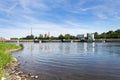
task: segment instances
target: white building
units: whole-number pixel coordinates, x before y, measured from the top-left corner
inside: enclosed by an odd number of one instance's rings
[[[95,40],[94,35],[94,33],[88,33],[87,36],[88,40]]]

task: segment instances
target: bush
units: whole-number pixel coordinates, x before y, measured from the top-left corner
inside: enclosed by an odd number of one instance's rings
[[[18,45],[22,48],[24,48],[24,45],[22,44]]]

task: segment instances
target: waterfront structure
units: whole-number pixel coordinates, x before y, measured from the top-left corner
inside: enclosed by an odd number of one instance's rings
[[[47,34],[44,34],[44,37],[47,38]]]
[[[10,40],[20,40],[17,38],[10,38]]]
[[[87,39],[93,41],[95,40],[94,35],[94,33],[87,33]]]
[[[50,37],[50,33],[49,31],[47,37]]]
[[[83,40],[85,40],[86,35],[84,34],[79,34],[77,35],[78,39]]]
[[[0,38],[0,42],[5,42],[7,40],[5,38],[1,37]]]
[[[45,38],[49,38],[50,36],[50,32],[49,32],[45,34],[44,35]]]
[[[1,37],[0,36],[0,40],[7,40],[5,38]]]
[[[34,39],[34,43],[39,43],[39,40],[38,39]]]

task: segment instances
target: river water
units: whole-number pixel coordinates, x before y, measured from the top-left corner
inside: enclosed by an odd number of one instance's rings
[[[20,60],[21,64],[19,70],[21,70],[27,73],[30,73],[35,74],[39,76],[39,79],[37,80],[120,80],[120,43],[23,43],[24,47],[25,48],[21,51],[17,52],[16,53],[12,55],[16,57]]]

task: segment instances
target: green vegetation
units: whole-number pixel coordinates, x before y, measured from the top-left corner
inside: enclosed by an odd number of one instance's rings
[[[21,47],[19,46],[14,45],[16,44],[12,44],[0,43],[0,53],[1,51],[4,52],[7,50],[12,49],[16,49]]]
[[[24,48],[23,44],[18,45],[23,49]]]
[[[66,35],[60,34],[60,35],[56,37],[47,35],[47,34],[44,35],[40,34],[39,36],[29,35],[25,37],[19,39],[23,39],[21,40],[25,39],[30,40],[36,39],[41,40],[55,40],[68,39],[78,39],[77,36],[74,36],[70,34],[64,34]],[[100,34],[97,33],[99,32],[95,32],[95,39],[99,39],[103,38],[108,39],[118,39],[119,38],[120,40],[120,29],[113,31],[112,30],[107,32],[104,32]],[[80,31],[80,33],[81,33],[81,32]],[[79,33],[78,32],[78,34],[79,34]]]
[[[113,31],[104,32],[100,34],[99,35],[96,31],[95,34],[95,38],[98,39],[102,38],[109,39],[120,39],[120,29]]]
[[[4,75],[5,71],[6,70],[4,70],[6,66],[10,65],[12,61],[12,57],[11,54],[7,54],[6,52],[7,50],[20,48],[20,46],[16,46],[15,44],[10,44],[0,43],[0,79],[1,80],[1,77]]]
[[[0,53],[0,79],[1,80],[1,78],[4,74],[5,72],[4,68],[5,70],[5,67],[9,65],[10,63],[11,65],[12,58],[10,54]]]
[[[52,36],[50,37],[47,36],[47,34],[45,35],[40,34],[37,38],[37,35],[36,37],[33,35],[29,35],[23,38],[19,38],[21,39],[25,39],[29,40],[33,39],[46,40],[52,40],[65,39],[77,39],[77,37],[69,34],[64,34],[66,35],[61,34],[57,37]]]

